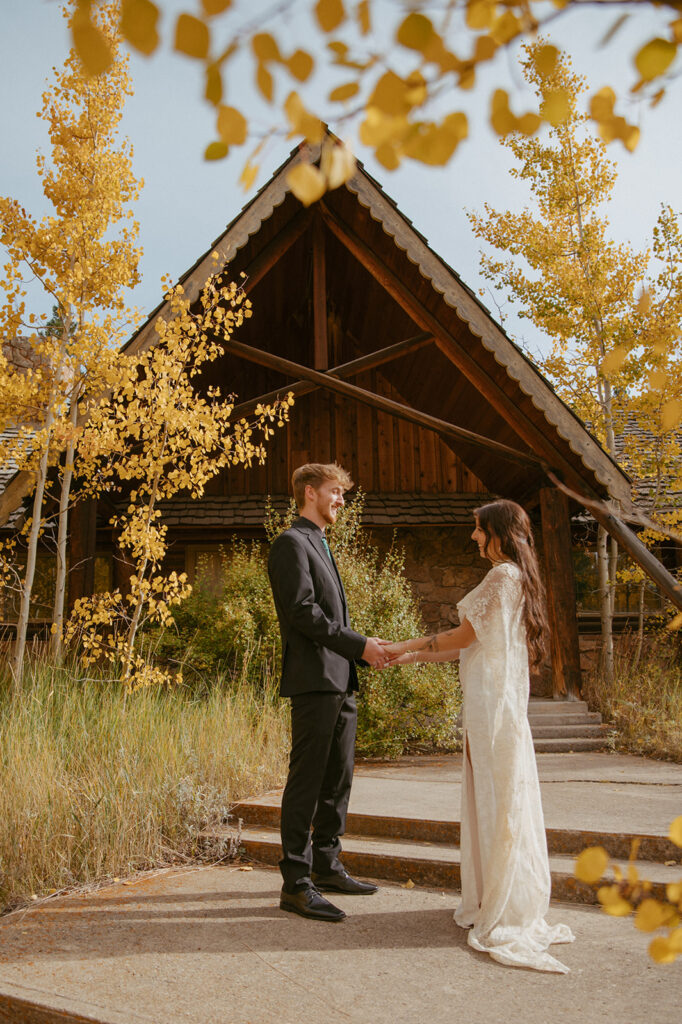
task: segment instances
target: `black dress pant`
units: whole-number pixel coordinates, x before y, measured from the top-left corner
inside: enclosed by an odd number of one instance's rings
[[[341,851],[340,837],[344,832],[352,781],[357,715],[356,699],[353,692],[340,693],[312,692],[291,697],[292,741],[288,778],[282,798],[281,815],[281,835],[283,855],[280,865],[285,891],[291,892],[311,884],[311,871],[326,875],[343,870],[338,857]]]

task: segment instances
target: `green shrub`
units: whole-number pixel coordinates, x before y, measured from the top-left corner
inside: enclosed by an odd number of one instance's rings
[[[173,614],[177,631],[167,632],[158,642],[158,652],[184,664],[186,680],[196,673],[223,671],[245,675],[256,688],[267,687],[269,680],[279,680],[281,657],[279,631],[267,574],[267,544],[236,542],[222,553],[218,584],[199,572],[193,595]],[[461,702],[456,664],[433,664],[389,669],[382,672],[361,668],[357,750],[360,755],[395,757],[414,747],[454,749],[457,745],[456,718]],[[351,623],[361,633],[400,640],[426,632],[418,606],[404,573],[404,555],[394,546],[383,559],[361,526],[364,499],[361,493],[341,511],[330,538],[347,593]],[[269,505],[264,522],[269,541],[292,523],[297,513],[293,504],[285,514],[279,514]]]

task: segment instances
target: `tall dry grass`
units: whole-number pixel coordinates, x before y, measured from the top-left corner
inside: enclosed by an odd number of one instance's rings
[[[5,679],[0,696],[0,907],[11,906],[26,897],[207,853],[202,829],[225,821],[230,806],[237,800],[279,785],[284,777],[288,747],[286,706],[271,694],[258,695],[242,680],[218,683],[199,695],[186,691],[139,690],[125,698],[120,688],[105,679],[87,679],[74,668],[56,669],[40,662],[29,667],[18,693]]]
[[[615,747],[620,750],[682,763],[682,663],[677,642],[666,638],[653,638],[637,663],[634,655],[636,644],[625,640],[618,646],[615,661],[614,681],[610,684],[597,669],[585,682],[584,695],[593,709],[600,711],[605,722],[612,726]]]

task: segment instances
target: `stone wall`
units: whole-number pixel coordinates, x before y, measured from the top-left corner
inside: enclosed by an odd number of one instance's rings
[[[405,550],[405,572],[420,602],[422,614],[428,629],[432,631],[444,630],[458,623],[456,604],[470,590],[480,582],[490,565],[481,558],[471,537],[472,527],[467,525],[396,528],[395,533],[396,543]],[[394,530],[380,527],[371,527],[371,537],[383,552],[392,544]]]

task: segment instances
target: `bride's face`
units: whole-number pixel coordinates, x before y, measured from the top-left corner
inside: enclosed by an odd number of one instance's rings
[[[491,531],[490,538],[487,543],[487,551],[486,544],[487,539],[486,534],[481,527],[477,518],[475,519],[476,525],[471,537],[473,541],[477,544],[481,557],[487,558],[492,562],[497,562],[503,560],[504,556],[502,553],[499,539]]]

